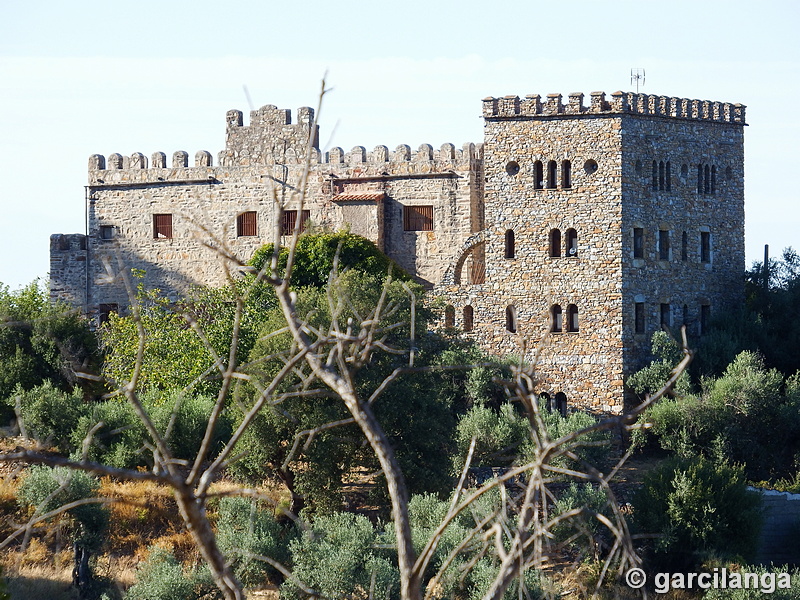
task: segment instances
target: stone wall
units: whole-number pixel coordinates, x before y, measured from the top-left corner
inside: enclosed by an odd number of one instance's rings
[[[781,565],[788,564],[800,565],[800,548],[797,543],[797,539],[800,532],[800,494],[794,494],[769,490],[756,490],[762,492],[761,501],[763,512],[763,522],[756,559],[756,563]]]

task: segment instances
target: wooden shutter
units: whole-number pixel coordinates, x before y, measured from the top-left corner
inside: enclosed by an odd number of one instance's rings
[[[153,237],[157,239],[169,239],[173,237],[172,224],[172,214],[153,214]]]
[[[404,207],[404,230],[409,231],[433,231],[433,206],[429,205],[427,206],[408,206]]]
[[[254,211],[249,211],[240,214],[237,218],[237,236],[257,236],[257,213]]]

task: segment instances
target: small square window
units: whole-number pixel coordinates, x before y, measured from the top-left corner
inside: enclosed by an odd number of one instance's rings
[[[237,217],[237,237],[256,236],[257,234],[257,213],[254,211],[250,211],[239,214]]]
[[[99,239],[104,240],[110,240],[114,239],[115,235],[115,226],[111,225],[100,225],[99,228]]]
[[[433,231],[433,206],[429,205],[427,206],[405,206],[403,210],[404,231]]]
[[[298,210],[287,210],[283,212],[283,218],[281,226],[281,235],[286,236],[293,235],[297,220],[298,214]],[[299,228],[301,233],[304,230],[306,221],[308,221],[310,217],[310,210],[303,210],[302,213]]]
[[[153,214],[153,238],[158,239],[171,239],[173,236],[172,221],[172,214]]]

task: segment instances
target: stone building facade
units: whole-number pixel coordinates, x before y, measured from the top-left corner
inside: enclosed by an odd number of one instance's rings
[[[259,246],[273,240],[279,204],[286,210],[277,226],[287,235],[298,219],[333,229],[345,226],[370,239],[424,284],[446,299],[445,325],[460,328],[491,352],[535,357],[539,389],[560,406],[571,404],[618,413],[624,403],[624,378],[646,361],[651,334],[659,327],[686,324],[692,333],[701,334],[713,314],[741,301],[744,260],[743,128],[746,114],[743,105],[617,92],[609,97],[597,91],[585,105],[583,94],[558,95],[483,99],[485,132],[483,144],[408,147],[320,151],[312,109],[299,108],[294,124],[290,112],[269,105],[252,112],[247,126],[240,111],[227,112],[227,142],[214,167],[210,152],[197,151],[192,168],[186,152],[174,152],[169,167],[164,153],[90,156],[86,235],[54,235],[51,239],[51,295],[83,306],[87,313],[101,314],[127,305],[129,296],[119,274],[130,267],[145,271],[145,285],[179,295],[195,284],[222,285],[228,278],[224,254],[247,260]]]

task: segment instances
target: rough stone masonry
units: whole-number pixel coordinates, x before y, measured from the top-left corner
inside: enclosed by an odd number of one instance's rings
[[[582,93],[570,94],[565,104],[561,94],[494,97],[483,99],[485,130],[483,144],[399,146],[320,151],[313,109],[303,107],[295,113],[269,105],[251,112],[248,126],[239,110],[226,114],[226,143],[215,163],[209,151],[196,152],[192,167],[185,151],[173,152],[170,165],[164,152],[90,156],[86,199],[87,231],[83,234],[51,235],[51,296],[81,306],[87,314],[100,318],[129,304],[122,273],[133,268],[144,271],[144,284],[176,297],[196,285],[223,285],[227,279],[224,252],[246,261],[258,247],[273,240],[276,225],[284,235],[308,222],[335,230],[344,226],[368,238],[447,303],[443,324],[462,330],[493,354],[536,356],[537,390],[563,411],[570,405],[611,412],[621,412],[625,399],[624,378],[645,362],[654,330],[686,324],[691,335],[703,335],[713,314],[743,301],[744,203],[743,139],[744,105],[629,93],[592,92],[587,106]],[[300,202],[306,164],[308,176]]]

